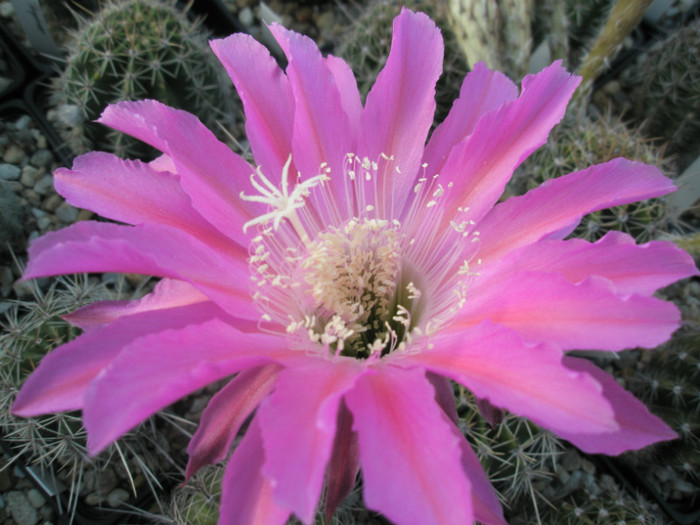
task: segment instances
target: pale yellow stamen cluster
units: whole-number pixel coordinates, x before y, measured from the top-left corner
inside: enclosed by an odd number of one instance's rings
[[[249,260],[252,279],[255,283],[254,298],[263,315],[260,320],[271,330],[285,330],[291,347],[324,355],[339,355],[360,358],[378,358],[392,352],[411,352],[428,343],[429,336],[452,320],[466,300],[470,283],[479,272],[473,269],[478,243],[465,256],[463,247],[480,239],[464,207],[445,229],[443,201],[453,184],[441,185],[438,174],[418,178],[406,207],[391,191],[391,179],[401,174],[392,157],[382,155],[374,161],[348,154],[342,169],[343,185],[329,185],[330,167],[324,163],[319,168],[320,174],[302,181],[297,174],[296,185],[290,182],[291,156],[285,164],[278,189],[259,169],[250,178],[257,195],[240,194],[243,200],[267,204],[269,210],[245,224],[244,229],[256,225],[258,233],[252,240]]]
[[[319,235],[310,245],[306,256],[300,265],[308,292],[317,310],[324,313],[338,315],[352,332],[359,333],[369,330],[380,330],[382,321],[388,316],[400,267],[400,237],[397,229],[386,221],[373,219],[352,219],[341,229],[332,229]]]

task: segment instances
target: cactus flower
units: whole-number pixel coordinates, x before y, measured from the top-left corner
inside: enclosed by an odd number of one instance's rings
[[[323,57],[312,40],[273,24],[270,29],[289,59],[285,72],[251,36],[237,34],[210,44],[234,82],[243,103],[255,167],[221,143],[194,116],[150,100],[110,105],[99,122],[143,140],[164,154],[150,163],[123,160],[107,153],[88,153],[55,174],[56,189],[71,203],[121,223],[84,221],[33,242],[25,278],[80,272],[130,272],[162,277],[154,291],[138,301],[96,302],[68,316],[85,333],[48,354],[19,392],[13,411],[22,416],[81,409],[91,452],[96,454],[148,416],[215,380],[231,378],[209,402],[189,447],[188,476],[206,464],[226,459],[244,421],[255,414],[225,467],[219,524],[284,524],[291,514],[311,524],[325,486],[325,513],[330,516],[362,471],[364,504],[396,523],[505,523],[501,507],[476,456],[458,428],[450,380],[462,384],[484,403],[525,416],[590,453],[616,454],[675,437],[675,433],[605,373],[568,350],[653,347],[667,340],[680,323],[678,308],[653,296],[654,290],[697,272],[692,259],[668,241],[637,245],[627,234],[610,233],[595,243],[567,238],[584,213],[665,194],[675,188],[655,167],[620,159],[552,180],[522,196],[497,202],[515,168],[546,140],[580,81],[556,63],[524,79],[520,90],[505,76],[478,64],[466,78],[449,115],[428,138],[433,118],[435,84],[441,72],[443,46],[440,32],[427,16],[404,9],[395,20],[390,56],[363,105],[349,65],[337,57]]]

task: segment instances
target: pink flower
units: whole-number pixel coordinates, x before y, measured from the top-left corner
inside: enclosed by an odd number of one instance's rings
[[[310,524],[326,482],[329,513],[348,492],[361,466],[366,505],[398,523],[504,523],[501,507],[475,455],[456,426],[449,379],[462,383],[480,399],[527,417],[590,453],[616,454],[676,435],[611,378],[586,360],[565,355],[571,349],[618,350],[662,344],[680,324],[677,308],[652,296],[656,289],[697,272],[689,256],[665,241],[637,246],[629,236],[612,232],[599,241],[564,240],[585,213],[665,194],[675,189],[654,167],[619,159],[550,181],[525,195],[496,203],[513,171],[528,154],[543,144],[579,82],[557,63],[523,80],[521,92],[504,76],[478,64],[465,80],[451,113],[425,144],[434,114],[434,85],[441,71],[442,38],[428,17],[405,10],[395,19],[391,53],[363,108],[349,65],[334,56],[324,58],[310,39],[275,25],[270,28],[290,61],[285,74],[257,41],[242,33],[211,43],[245,103],[248,134],[257,169],[220,143],[195,117],[153,101],[125,102],[108,107],[99,122],[138,137],[164,153],[149,164],[95,152],[77,158],[73,167],[55,172],[56,188],[69,202],[125,224],[82,222],[33,242],[26,278],[77,272],[132,272],[163,277],[153,293],[136,302],[98,302],[69,316],[86,333],[48,354],[17,396],[14,412],[24,416],[81,408],[92,453],[97,453],[137,423],[176,400],[220,378],[233,377],[210,402],[190,446],[188,473],[225,458],[243,421],[255,411],[253,421],[229,461],[224,480],[220,523],[284,523],[291,513]]]

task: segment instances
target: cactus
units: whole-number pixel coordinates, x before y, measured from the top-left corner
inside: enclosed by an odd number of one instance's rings
[[[666,175],[672,174],[669,161],[661,156],[661,150],[637,131],[631,131],[620,119],[606,113],[596,122],[576,113],[568,113],[564,120],[552,133],[547,144],[529,157],[518,170],[509,188],[510,193],[519,193],[534,188],[544,181],[586,168],[593,164],[604,163],[618,156],[658,166]],[[639,242],[646,242],[676,225],[660,198],[621,206],[592,213],[584,217],[573,235],[590,240],[597,240],[610,230],[619,230],[630,234]]]
[[[566,0],[565,4],[568,23],[568,30],[570,45],[572,52],[576,54],[581,53],[587,44],[590,44],[604,23],[614,3],[614,0]]]
[[[700,332],[687,330],[674,338],[648,357],[639,370],[629,380],[629,389],[647,403],[651,411],[658,415],[678,433],[680,439],[655,445],[649,454],[653,454],[657,464],[652,470],[656,471],[666,468],[672,468],[685,485],[680,485],[676,482],[675,487],[666,487],[661,491],[670,493],[683,487],[684,496],[697,501],[700,495]],[[646,455],[640,453],[625,455],[632,462],[647,466]]]
[[[491,427],[481,415],[473,395],[460,385],[455,385],[460,428],[479,458],[494,487],[512,514],[521,507],[530,507],[536,509],[543,501],[542,488],[554,474],[557,459],[563,448],[563,443],[551,433],[538,427],[528,420],[508,413],[504,414],[503,418],[495,427]]]
[[[568,58],[569,52],[569,39],[568,32],[570,24],[567,15],[567,7],[566,3],[559,0],[535,0],[534,13],[532,22],[533,50],[537,48],[542,41],[547,41],[550,60],[563,59],[565,66],[569,62]]]
[[[167,512],[167,521],[183,525],[216,525],[219,518],[218,510],[221,497],[221,484],[224,472],[224,466],[220,464],[214,464],[202,469],[183,485],[174,490]]]
[[[594,525],[622,525],[626,524],[645,525],[664,525],[668,523],[658,509],[639,495],[632,496],[621,489],[609,475],[602,475],[596,482],[580,489],[565,497],[555,499],[548,504],[540,507],[537,516],[530,508],[511,520],[511,525],[521,525],[537,523],[547,524]]]
[[[437,106],[435,122],[441,122],[447,114],[454,100],[458,97],[462,81],[468,70],[466,59],[459,50],[454,33],[450,29],[447,23],[447,10],[444,2],[432,2],[428,0],[404,0],[398,3],[387,0],[373,0],[360,14],[357,19],[352,21],[350,28],[342,37],[337,48],[338,55],[348,62],[355,74],[360,92],[364,98],[376,79],[377,75],[385,64],[389,53],[391,42],[392,21],[403,5],[413,10],[425,12],[440,26],[445,40],[445,54],[444,71],[436,87],[436,98]]]
[[[527,72],[532,43],[531,22],[534,0],[459,0],[450,0],[450,26],[456,35],[462,50],[466,56],[470,67],[480,61],[485,61],[490,68],[502,71],[512,78],[517,79],[522,78]]]
[[[150,516],[152,520],[161,523],[184,525],[216,525],[219,517],[218,510],[222,491],[221,486],[225,465],[218,463],[203,468],[184,484],[175,488],[171,496],[171,500],[164,514],[156,517]],[[330,521],[326,522],[322,507],[317,508],[314,523],[321,525],[352,525],[359,523],[388,524],[388,522],[378,515],[363,509],[360,497],[360,489],[359,484],[339,507]],[[292,517],[287,521],[288,525],[301,525],[301,522]]]
[[[12,302],[0,321],[0,425],[4,440],[16,457],[23,456],[32,463],[53,471],[69,488],[68,506],[74,509],[79,496],[85,496],[88,490],[95,493],[101,503],[107,496],[99,485],[89,488],[88,478],[96,479],[107,470],[130,483],[134,495],[147,485],[155,496],[165,477],[158,465],[170,460],[155,454],[164,444],[152,419],[132,431],[97,457],[89,458],[86,447],[86,434],[78,412],[67,412],[26,419],[11,415],[10,410],[19,388],[44,355],[56,346],[71,340],[78,335],[79,330],[60,318],[78,307],[111,296],[103,284],[94,285],[85,275],[77,278],[62,277],[52,283],[45,292],[36,281],[27,282],[34,299]]]
[[[583,60],[580,70],[580,74],[583,78],[582,84],[584,88],[592,83],[605,69],[622,46],[625,37],[638,25],[652,0],[618,0],[613,8],[592,47]]]
[[[121,155],[140,156],[152,155],[152,151],[134,139],[90,121],[98,117],[107,104],[122,100],[152,98],[195,114],[211,128],[216,119],[231,115],[232,85],[223,77],[223,69],[215,61],[198,22],[191,23],[185,14],[178,10],[172,0],[109,0],[92,20],[83,20],[66,45],[69,53],[65,70],[56,84],[57,96],[65,95],[69,103],[78,106],[83,112],[86,121],[65,135],[70,146],[78,152],[101,147]]]
[[[17,196],[9,183],[5,181],[0,181],[0,254],[6,254],[8,251],[21,249],[24,239],[23,223],[24,217],[24,211]]]
[[[643,130],[648,136],[662,139],[668,143],[669,153],[696,157],[700,147],[700,18],[686,27],[673,33],[649,52],[636,80],[639,86],[634,97],[636,101],[635,115],[640,123],[643,123]]]

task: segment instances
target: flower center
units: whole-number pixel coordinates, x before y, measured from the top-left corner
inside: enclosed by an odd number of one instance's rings
[[[241,193],[241,199],[268,205],[267,211],[246,223],[244,229],[254,226],[258,234],[252,239],[249,258],[254,300],[261,313],[261,329],[286,333],[292,348],[321,355],[376,359],[395,351],[413,351],[426,344],[432,333],[451,320],[464,303],[469,282],[475,273],[469,266],[471,256],[464,256],[464,237],[473,236],[472,241],[479,240],[468,221],[445,228],[439,201],[446,190],[437,181],[438,175],[419,178],[406,204],[393,201],[390,183],[400,173],[393,163],[393,158],[383,155],[375,162],[348,153],[341,173],[333,173],[325,163],[320,166],[319,175],[303,179],[299,173],[294,176],[290,157],[284,166],[279,187],[267,179],[260,169],[250,177],[256,194]],[[334,177],[344,177],[342,186]]]
[[[307,252],[300,262],[298,281],[302,297],[315,321],[312,328],[317,334],[321,343],[329,345],[339,354],[366,357],[374,351],[384,351],[404,333],[406,327],[399,323],[402,328],[399,335],[395,329],[397,313],[403,310],[402,320],[407,324],[409,313],[405,306],[397,303],[396,289],[401,279],[401,238],[397,224],[390,224],[385,219],[350,219],[342,228],[333,228],[319,234],[307,248]]]

